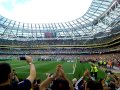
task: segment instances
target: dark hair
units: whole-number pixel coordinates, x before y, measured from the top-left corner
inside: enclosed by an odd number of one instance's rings
[[[66,80],[60,79],[55,79],[57,80],[53,80],[53,83],[51,87],[52,90],[70,90],[69,84]]]
[[[11,72],[11,68],[9,64],[7,63],[0,63],[0,84],[6,82],[8,80],[8,76]]]
[[[111,90],[115,90],[116,87],[115,84],[114,80],[111,80],[108,86],[110,89]]]
[[[96,81],[95,88],[96,86],[96,90],[103,90],[102,81],[104,79],[100,79],[97,83]]]
[[[95,81],[91,80],[88,80],[87,84],[87,88],[89,88],[89,90],[95,90]]]

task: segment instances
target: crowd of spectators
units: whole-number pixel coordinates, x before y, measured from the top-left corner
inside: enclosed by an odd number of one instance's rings
[[[51,40],[53,39],[45,40],[46,39],[40,40],[36,40],[24,41],[10,40],[0,39],[0,45],[5,45],[20,46],[25,46],[26,47],[27,46],[32,47],[36,47],[40,45],[82,45],[97,44],[95,43],[99,44],[107,42],[109,42],[116,39],[120,37],[120,34],[118,33],[114,34],[113,34],[109,36],[105,37],[98,38],[88,39],[79,39],[81,40],[77,39],[61,39],[57,38],[59,39],[55,39]],[[115,31],[114,29],[113,31]]]
[[[119,64],[120,62],[120,54],[118,53],[114,54],[107,54],[93,55],[80,55],[80,61],[82,62],[89,61],[93,60],[92,61],[96,62],[103,61],[101,62],[107,61],[105,62],[111,61],[115,64],[114,65],[120,68]]]
[[[97,81],[92,77],[91,76],[88,70],[88,68],[84,73],[82,77],[78,80],[75,81],[77,82],[73,81],[75,82],[74,85],[75,90],[119,90],[120,88],[120,76],[118,76],[114,74],[107,74],[104,78],[100,79]],[[87,78],[88,78],[88,80],[84,79]]]
[[[44,80],[40,82],[39,80],[36,80],[36,70],[34,65],[33,62],[32,58],[29,56],[25,56],[26,60],[26,61],[29,65],[30,69],[30,74],[26,79],[21,81],[17,76],[17,75],[14,69],[13,71],[12,68],[9,63],[0,63],[0,72],[3,72],[0,75],[0,90],[119,90],[120,88],[120,75],[117,75],[113,73],[107,74],[104,78],[97,80],[95,80],[95,78],[91,76],[89,71],[87,68],[85,71],[82,77],[81,76],[78,80],[75,78],[74,77],[73,82],[70,80],[69,79],[64,72],[64,68],[63,70],[62,65],[57,65],[56,68],[56,72],[55,70],[54,74],[47,74],[47,78]],[[85,79],[86,78],[88,79]]]
[[[75,54],[90,53],[96,53],[100,54],[101,53],[115,51],[119,51],[120,49],[120,45],[116,45],[118,46],[103,48],[105,47],[101,48],[91,48],[87,47],[89,48],[85,47],[87,48],[83,47],[76,47],[78,48],[71,47],[73,48],[67,47],[55,47],[49,48],[51,47],[43,48],[34,48],[36,49],[32,48],[33,49],[30,48],[26,49],[28,48],[24,49],[26,48],[0,48],[0,53],[3,54],[7,54],[5,53],[10,54],[54,54],[52,55],[57,54]]]
[[[20,41],[12,40],[14,41],[7,40],[3,40],[1,39],[0,45],[11,45],[15,46],[19,45],[24,46],[28,46],[32,48],[32,49],[12,48],[0,48],[0,58],[3,59],[5,58],[10,59],[19,59],[19,55],[24,54],[31,54],[32,58],[28,56],[24,57],[26,58],[26,62],[30,65],[30,75],[24,80],[20,80],[15,72],[16,71],[11,69],[13,68],[7,63],[0,63],[0,72],[2,72],[0,75],[0,90],[120,90],[120,78],[119,74],[118,76],[113,73],[107,74],[106,77],[96,81],[90,74],[87,68],[87,71],[86,69],[82,77],[79,78],[81,79],[73,79],[73,83],[70,81],[64,72],[64,71],[61,65],[57,65],[56,68],[56,70],[53,75],[49,74],[48,74],[46,79],[44,81],[36,80],[36,70],[34,65],[32,62],[32,60],[55,60],[71,61],[78,60],[81,62],[89,62],[89,61],[93,63],[98,62],[100,61],[105,62],[109,65],[111,65],[110,63],[112,62],[112,66],[113,65],[120,68],[120,53],[103,54],[103,52],[109,52],[115,50],[115,51],[120,49],[120,45],[114,46],[115,47],[101,48],[82,48],[84,47],[78,48],[59,48],[57,47],[51,48],[33,49],[33,47],[37,47],[37,45],[77,45],[90,44],[103,43],[114,39],[115,38],[119,37],[119,35],[113,35],[106,38],[102,38],[86,41],[72,40],[74,39],[66,40],[43,40],[29,41],[23,42],[25,41]],[[91,53],[95,53],[97,52],[98,54],[91,55]],[[34,54],[38,54],[39,55],[34,55]],[[66,55],[66,54],[70,54],[71,55]],[[87,80],[85,79],[86,77],[87,79]],[[85,54],[87,53],[88,55]],[[48,55],[51,54],[53,55]]]

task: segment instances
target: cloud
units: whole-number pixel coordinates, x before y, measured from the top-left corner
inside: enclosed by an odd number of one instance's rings
[[[0,0],[0,3],[4,3],[10,1],[8,0]]]
[[[16,0],[11,0],[14,7],[12,10],[13,11],[8,12],[8,10],[4,10],[6,9],[2,7],[0,10],[0,13],[2,10],[3,15],[11,19],[23,22],[30,23],[43,23],[64,22],[73,20],[80,17],[81,16],[85,13],[89,6],[92,0],[28,0],[28,2],[22,4],[18,4],[17,5]],[[7,1],[9,0],[5,0]],[[4,3],[4,0],[3,1]]]

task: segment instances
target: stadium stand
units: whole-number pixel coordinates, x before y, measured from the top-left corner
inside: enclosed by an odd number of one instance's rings
[[[28,86],[30,90],[87,90],[120,90],[120,0],[93,0],[87,12],[83,16],[76,19],[72,21],[60,23],[35,24],[29,23],[24,23],[11,20],[5,17],[0,15],[0,63],[7,62],[11,64],[15,68],[18,73],[18,78],[20,82],[19,74],[21,75],[23,80],[26,75],[27,75],[28,65],[26,65],[22,62],[21,64],[20,56],[27,55],[31,56],[36,67],[38,75],[35,80],[36,73],[34,68],[34,75],[30,68],[30,76],[33,75],[32,79],[31,81],[31,77],[27,77],[29,86]],[[93,63],[98,69],[98,78],[96,81],[95,78],[90,76],[90,68]],[[0,90],[8,90],[3,88],[2,79],[0,79]],[[27,60],[30,66],[33,65],[31,60]],[[71,78],[76,78],[74,83],[71,83]],[[64,63],[67,63],[65,66],[70,69],[63,68]],[[66,73],[65,71],[71,71],[70,68],[74,71]],[[58,69],[53,72],[51,71],[56,68]],[[0,72],[5,71],[0,68]],[[45,72],[41,73],[43,70],[45,67]],[[82,65],[86,65],[88,67],[83,67]],[[0,74],[0,78],[2,78],[2,74]],[[17,76],[17,73],[12,74]],[[46,78],[45,73],[48,73]],[[72,65],[67,67],[68,64]],[[46,70],[49,69],[50,73]],[[27,25],[27,28],[23,27]],[[53,65],[52,62],[56,62]],[[56,65],[59,64],[60,63],[63,65]],[[50,67],[54,67],[51,69],[50,71]],[[22,72],[19,72],[22,68]],[[22,88],[24,85],[19,87]],[[41,72],[38,70],[40,68]],[[54,73],[55,74],[51,74],[51,72]],[[66,88],[64,87],[69,86]],[[40,80],[37,79],[40,78]],[[16,83],[19,84],[19,82]],[[66,86],[63,85],[66,84]],[[29,89],[24,89],[27,90]]]

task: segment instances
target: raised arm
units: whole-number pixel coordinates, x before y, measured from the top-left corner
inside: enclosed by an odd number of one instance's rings
[[[48,78],[44,80],[40,85],[39,89],[42,90],[46,90],[46,89],[52,81],[54,79],[51,77],[46,77]]]
[[[36,77],[36,72],[35,65],[33,63],[32,57],[26,55],[25,58],[27,63],[29,64],[30,68],[30,73],[28,77],[27,76],[28,81],[29,79],[32,84]]]

